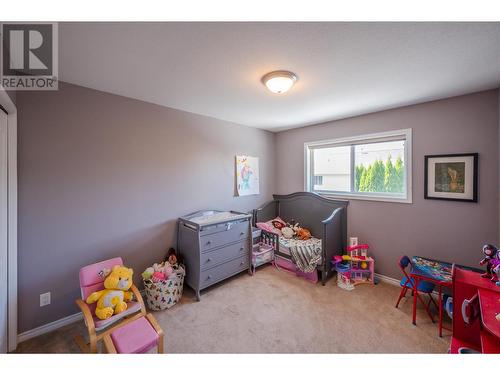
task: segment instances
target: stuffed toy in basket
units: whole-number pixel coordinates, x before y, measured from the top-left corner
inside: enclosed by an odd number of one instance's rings
[[[152,310],[162,310],[170,308],[178,302],[182,297],[185,272],[184,266],[177,261],[177,257],[174,250],[170,249],[165,261],[159,264],[155,263],[152,267],[147,268],[142,274],[148,307]]]

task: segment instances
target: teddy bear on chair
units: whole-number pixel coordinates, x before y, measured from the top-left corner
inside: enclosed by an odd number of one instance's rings
[[[132,280],[133,270],[127,267],[115,265],[104,281],[104,290],[97,291],[90,294],[86,300],[87,304],[97,303],[95,314],[98,318],[102,320],[110,318],[114,314],[119,314],[127,309],[127,301],[131,301],[133,296],[132,292],[128,291],[132,285]]]

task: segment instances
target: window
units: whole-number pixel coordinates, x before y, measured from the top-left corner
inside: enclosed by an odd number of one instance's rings
[[[320,176],[317,175],[313,176],[313,183],[316,189],[321,187],[323,184],[323,176]]]
[[[309,143],[305,144],[306,169],[305,180],[306,190],[316,192],[320,194],[361,199],[404,202],[411,203],[411,129],[340,139]]]

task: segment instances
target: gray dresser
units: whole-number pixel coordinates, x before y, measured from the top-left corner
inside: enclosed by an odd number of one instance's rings
[[[186,282],[196,293],[196,299],[200,301],[200,291],[231,276],[246,270],[250,271],[251,237],[251,219],[253,215],[231,211],[204,210],[196,212],[179,218],[178,229],[178,251],[183,256],[186,269]]]

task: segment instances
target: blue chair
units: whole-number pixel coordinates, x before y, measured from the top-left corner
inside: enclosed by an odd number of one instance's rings
[[[430,311],[430,304],[433,303],[436,308],[438,308],[437,304],[432,297],[432,293],[434,289],[435,285],[433,283],[423,280],[419,280],[417,288],[417,296],[420,301],[424,306],[432,322],[434,323],[433,317]],[[395,307],[398,308],[400,302],[403,297],[406,297],[407,290],[411,290],[413,296],[414,280],[407,274],[406,269],[411,263],[409,257],[405,255],[399,259],[398,264],[404,275],[400,283],[402,289],[398,299]],[[425,303],[420,293],[427,294],[429,297],[429,302]]]

